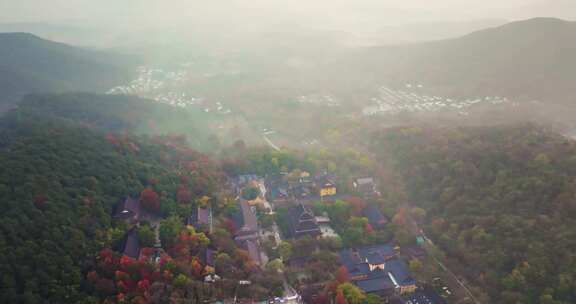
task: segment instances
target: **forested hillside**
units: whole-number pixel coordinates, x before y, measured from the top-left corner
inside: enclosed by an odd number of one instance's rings
[[[75,124],[87,127],[99,129],[110,132],[132,132],[138,134],[159,135],[174,134],[185,135],[190,145],[197,149],[204,151],[210,151],[216,148],[217,143],[214,139],[208,126],[207,118],[202,119],[192,110],[181,109],[132,96],[116,95],[107,95],[84,93],[69,93],[65,94],[44,94],[28,95],[19,103],[18,111],[14,113],[18,116],[26,116],[32,119],[54,119],[62,123]]]
[[[0,33],[0,106],[13,103],[26,94],[31,93],[59,92],[68,91],[84,91],[103,92],[129,78],[131,67],[136,62],[134,58],[79,48],[42,39],[36,36],[25,33]]]
[[[492,303],[576,303],[576,166],[576,143],[545,128],[533,125],[472,128],[399,128],[382,131],[376,136],[373,148],[382,161],[392,164],[404,179],[410,202],[427,210],[428,218],[424,230],[455,262],[460,272],[475,285],[488,292]]]
[[[406,83],[422,83],[429,89],[435,90],[442,94],[451,94],[464,97],[495,95],[513,98],[562,101],[573,101],[571,92],[572,80],[575,76],[575,56],[576,44],[573,38],[576,34],[576,23],[552,18],[537,18],[511,23],[498,27],[475,32],[460,38],[446,40],[389,47],[375,47],[354,54],[352,71],[348,66],[348,73],[354,75],[354,65],[363,76],[372,75],[376,81],[395,81],[402,85]]]
[[[111,216],[115,205],[128,196],[138,197],[146,189],[156,194],[155,206],[161,214],[187,214],[190,208],[180,202],[184,193],[189,201],[208,195],[214,198],[221,184],[221,172],[208,158],[186,147],[181,138],[169,137],[146,138],[124,134],[106,133],[97,128],[86,128],[57,120],[32,116],[25,112],[15,112],[3,118],[0,157],[0,288],[0,303],[92,303],[109,293],[99,291],[104,288],[86,280],[86,272],[94,267],[93,262],[98,252],[117,243],[127,227],[113,221]]]

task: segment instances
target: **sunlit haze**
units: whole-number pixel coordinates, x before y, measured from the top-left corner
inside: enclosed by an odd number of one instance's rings
[[[0,4],[0,20],[4,22],[47,22],[65,24],[87,24],[104,27],[143,28],[162,28],[190,26],[232,26],[246,28],[285,23],[295,24],[306,27],[328,28],[348,31],[353,30],[368,31],[373,27],[423,22],[439,22],[484,19],[500,19],[513,20],[538,16],[550,16],[568,18],[576,18],[576,3],[570,0],[433,0],[294,0],[212,0],[208,1],[192,0],[129,0],[125,1],[109,0],[94,1],[90,0],[52,0],[49,5],[40,4],[40,0],[26,0],[12,1],[2,0]]]

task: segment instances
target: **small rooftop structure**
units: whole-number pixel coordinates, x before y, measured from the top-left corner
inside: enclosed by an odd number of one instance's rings
[[[365,207],[363,211],[363,215],[369,220],[370,225],[374,228],[379,229],[383,229],[389,222],[388,218],[383,215],[377,206],[373,204],[370,204]]]
[[[319,226],[321,233],[321,237],[324,238],[334,238],[339,237],[339,236],[329,224],[323,223],[321,224],[319,224]]]
[[[267,180],[266,186],[267,188],[266,198],[272,202],[278,203],[287,202],[290,197],[289,190],[289,186],[287,182],[283,182],[281,178],[271,178]]]
[[[369,196],[374,194],[377,193],[374,179],[371,177],[363,177],[365,178],[360,178],[356,179],[353,183],[353,185],[356,191],[366,196]]]
[[[328,216],[324,215],[320,216],[316,216],[315,218],[317,223],[320,224],[329,224],[330,222],[330,218]]]
[[[140,254],[140,244],[138,236],[137,230],[134,228],[127,232],[120,246],[120,251],[123,255],[134,259],[138,259]]]
[[[416,288],[416,281],[410,275],[407,266],[399,257],[395,249],[391,245],[386,244],[382,245],[368,246],[357,248],[351,248],[340,251],[339,255],[342,263],[348,271],[350,278],[359,288],[368,293],[374,293],[379,295],[386,296],[394,293],[403,294],[413,292]]]
[[[305,199],[309,198],[313,196],[310,187],[301,185],[297,185],[293,187],[292,186],[291,190],[294,196],[298,199]]]
[[[210,207],[204,208],[198,207],[193,209],[192,213],[186,220],[186,225],[190,225],[194,227],[199,230],[205,230],[211,233],[213,219],[212,215],[212,211]]]
[[[251,174],[248,174],[244,175],[240,175],[230,179],[231,182],[234,187],[238,193],[242,190],[241,189],[247,186],[256,186],[260,184],[264,184],[264,178],[261,177],[257,175]]]
[[[261,250],[259,242],[259,227],[256,215],[253,207],[245,200],[240,200],[239,205],[240,209],[234,218],[236,224],[238,228],[234,236],[234,239],[239,246],[247,251],[250,257],[256,265],[261,266],[262,262]]]
[[[263,179],[260,176],[252,174],[246,174],[244,175],[240,175],[235,178],[234,181],[238,186],[242,187],[254,181],[259,181]]]
[[[439,295],[431,288],[424,288],[420,289],[413,293],[403,297],[404,304],[447,304],[447,301]]]
[[[234,219],[235,223],[238,228],[235,235],[235,240],[242,241],[248,239],[255,239],[259,238],[258,233],[259,228],[257,218],[253,208],[247,201],[241,200],[239,202],[240,211],[235,214]]]
[[[335,195],[337,190],[336,185],[334,181],[334,177],[331,175],[327,174],[323,174],[315,177],[315,184],[320,196],[322,197]]]
[[[301,237],[307,235],[314,237],[321,235],[321,232],[313,212],[310,207],[301,203],[299,203],[295,206],[289,209],[289,222],[291,233],[293,237]]]

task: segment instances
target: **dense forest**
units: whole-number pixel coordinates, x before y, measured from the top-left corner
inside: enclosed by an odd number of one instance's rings
[[[107,296],[86,279],[86,272],[92,268],[97,253],[106,248],[113,248],[120,240],[128,227],[111,216],[116,205],[128,196],[137,197],[142,196],[144,207],[163,216],[180,216],[189,214],[191,206],[200,198],[209,197],[216,209],[222,203],[219,194],[222,175],[216,164],[203,155],[188,148],[180,136],[144,137],[106,132],[102,129],[86,127],[57,119],[43,118],[23,110],[10,113],[2,119],[0,159],[2,166],[0,170],[0,242],[1,303],[70,303],[95,302],[98,297]]]
[[[199,119],[194,111],[176,108],[149,100],[132,96],[118,95],[108,95],[85,93],[67,93],[65,94],[42,94],[28,95],[18,104],[18,111],[14,114],[33,119],[45,119],[49,118],[63,123],[79,125],[117,133],[126,132],[138,134],[156,135],[175,134],[186,136],[189,145],[200,151],[214,151],[219,145],[218,139],[212,134],[207,122],[207,118]]]
[[[277,247],[264,244],[270,260],[262,270],[254,264],[247,251],[239,247],[233,238],[237,230],[232,219],[238,211],[234,200],[226,186],[226,177],[244,173],[275,174],[286,171],[309,170],[314,173],[330,168],[351,179],[350,171],[370,173],[371,162],[363,156],[352,151],[310,153],[291,151],[279,152],[264,148],[248,148],[241,141],[222,152],[223,161],[214,160],[192,149],[185,135],[156,135],[142,130],[142,124],[163,114],[178,115],[163,106],[132,97],[83,94],[61,95],[33,95],[26,98],[19,107],[0,119],[0,161],[3,165],[0,174],[0,271],[0,303],[171,303],[186,299],[200,302],[237,297],[262,299],[283,294],[283,282],[279,272],[285,267],[279,258],[297,257],[303,253],[318,250],[308,262],[313,279],[332,280],[337,266],[337,256],[332,251],[341,247],[340,242],[325,242],[319,250],[312,240],[286,242]],[[113,216],[118,205],[128,197],[139,198],[149,217],[135,226]],[[214,227],[210,233],[186,225],[187,219],[197,207],[210,207],[214,215]],[[142,248],[138,259],[129,259],[121,253],[122,243],[135,231]],[[220,277],[216,284],[206,284],[205,278],[215,274]],[[160,255],[156,249],[156,229],[163,248]],[[247,288],[238,288],[238,281],[248,280],[252,283]],[[287,269],[286,274],[290,282],[295,282],[295,275]],[[351,208],[346,208],[345,222],[351,217]],[[212,252],[212,262],[208,262],[207,251]],[[267,219],[258,219],[265,225]]]
[[[219,161],[191,149],[185,135],[157,135],[141,128],[148,122],[171,112],[164,107],[131,97],[69,94],[30,96],[0,120],[0,249],[0,303],[144,303],[150,301],[165,303],[186,299],[201,301],[235,297],[267,298],[283,294],[282,271],[291,285],[303,286],[319,282],[329,282],[320,295],[326,299],[337,296],[339,285],[336,250],[344,247],[383,243],[393,239],[404,247],[413,245],[414,237],[406,234],[398,218],[403,205],[424,214],[417,220],[423,230],[445,254],[452,268],[465,277],[481,298],[491,303],[573,303],[576,299],[576,230],[576,143],[544,127],[530,124],[489,127],[400,127],[383,130],[374,134],[371,149],[376,158],[352,149],[304,151],[251,148],[241,141],[220,151]],[[233,238],[236,228],[232,220],[238,209],[226,187],[226,176],[257,174],[264,176],[299,176],[304,170],[316,175],[330,171],[338,176],[338,188],[341,193],[354,193],[350,183],[358,176],[378,176],[384,183],[382,197],[373,201],[394,223],[388,230],[376,231],[361,214],[367,203],[353,195],[343,195],[330,204],[311,203],[315,213],[328,215],[341,238],[314,244],[311,239],[287,240],[276,246],[264,242],[263,247],[271,261],[259,271],[246,251],[237,246]],[[112,217],[116,206],[128,196],[139,198],[155,223],[143,221],[136,228]],[[194,208],[208,206],[214,211],[214,229],[209,233],[184,224]],[[128,232],[137,232],[143,248],[138,259],[129,261],[117,251]],[[284,235],[286,209],[281,207],[274,216],[258,211],[258,221],[265,227],[276,221]],[[164,253],[154,257],[154,227],[157,223]],[[303,262],[307,279],[300,278],[302,271],[281,262],[291,260]],[[216,273],[223,279],[217,284],[205,284],[204,277]],[[238,289],[236,283],[242,280],[250,280],[251,286]],[[207,249],[214,253],[214,264],[206,262]]]
[[[372,147],[382,161],[394,167],[405,183],[409,202],[427,210],[428,215],[424,230],[438,244],[469,281],[487,292],[490,303],[572,303],[576,302],[576,178],[576,142],[537,125],[516,125],[510,126],[440,129],[428,126],[390,129],[377,133]]]

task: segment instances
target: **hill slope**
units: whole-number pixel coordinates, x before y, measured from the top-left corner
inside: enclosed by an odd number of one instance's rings
[[[405,46],[372,48],[357,55],[356,63],[364,71],[368,71],[376,79],[386,79],[406,83],[419,82],[443,92],[458,95],[498,95],[534,99],[553,99],[563,101],[573,101],[571,94],[576,76],[576,23],[550,18],[539,18],[511,23],[498,27],[476,32],[460,38]]]
[[[32,94],[23,98],[14,114],[39,119],[50,119],[70,124],[83,126],[108,132],[128,132],[137,134],[158,135],[185,135],[190,145],[199,150],[208,152],[216,149],[213,132],[209,122],[211,118],[205,113],[198,115],[197,111],[186,109],[177,108],[145,99],[132,96],[95,94],[91,93],[66,93],[62,94]]]
[[[529,125],[471,128],[400,128],[383,132],[375,137],[373,151],[378,154],[382,162],[391,161],[405,181],[410,200],[427,211],[429,215],[423,230],[451,257],[453,269],[487,293],[491,299],[483,303],[574,303],[576,296],[574,292],[576,273],[576,247],[574,226],[576,222],[575,183],[576,143],[541,127]]]
[[[117,289],[111,281],[103,280],[93,289],[86,279],[87,269],[95,267],[93,260],[99,250],[115,246],[129,227],[112,219],[111,214],[118,202],[128,196],[137,197],[145,188],[154,189],[159,195],[160,213],[189,214],[189,209],[176,202],[181,189],[189,189],[190,201],[208,195],[214,198],[221,174],[217,166],[205,156],[185,147],[177,138],[156,138],[140,137],[128,134],[111,134],[99,128],[87,128],[74,122],[51,116],[42,118],[29,111],[18,110],[8,114],[0,120],[0,160],[2,167],[0,175],[0,294],[2,303],[97,303],[96,299],[87,295],[106,296]],[[182,168],[184,163],[194,167],[194,176]]]
[[[53,91],[99,91],[106,90],[128,76],[127,68],[130,64],[128,58],[100,52],[78,48],[45,40],[30,34],[22,33],[0,33],[0,105],[16,101],[24,95],[30,93]]]

